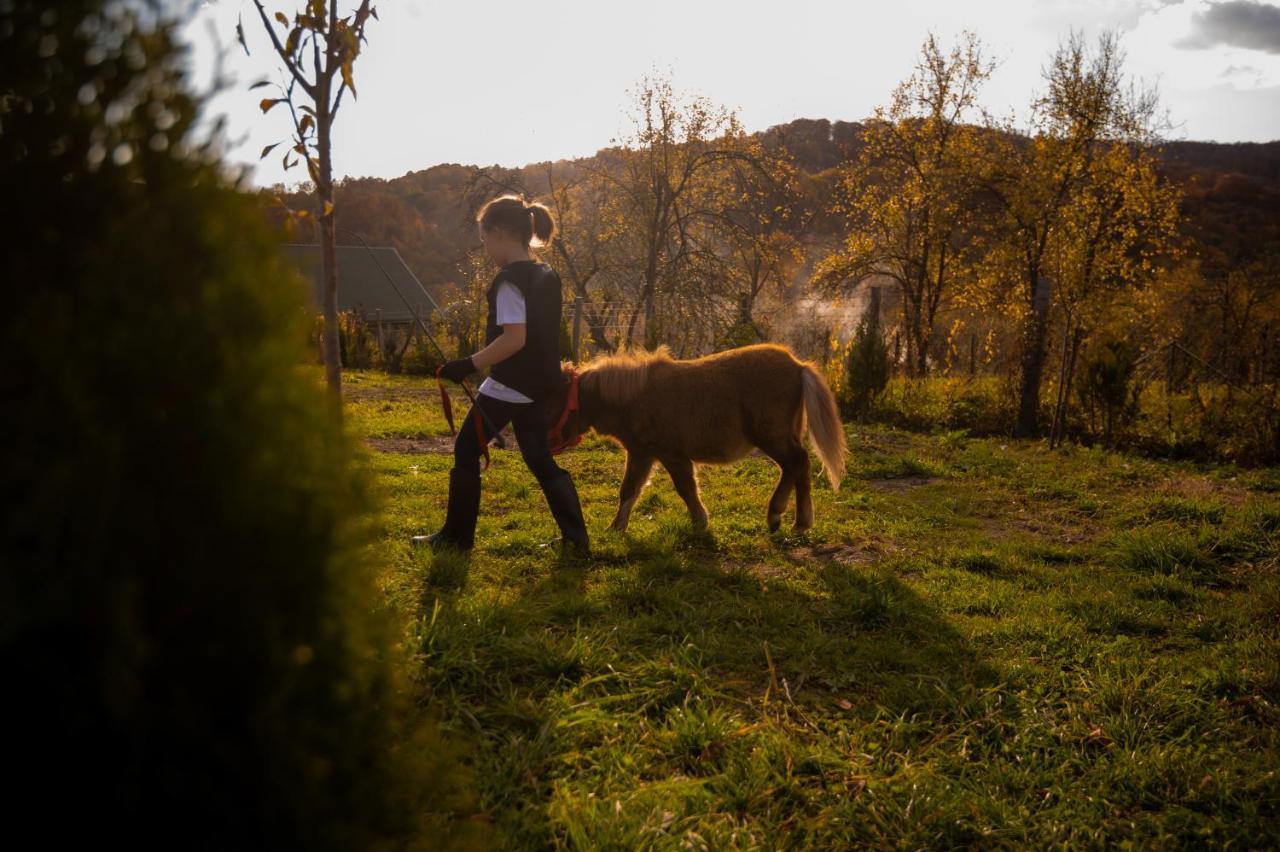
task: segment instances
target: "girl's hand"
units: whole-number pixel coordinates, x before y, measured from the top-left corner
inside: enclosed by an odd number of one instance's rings
[[[439,375],[455,382],[460,383],[476,371],[474,364],[470,356],[468,358],[453,360],[446,363],[440,368]]]

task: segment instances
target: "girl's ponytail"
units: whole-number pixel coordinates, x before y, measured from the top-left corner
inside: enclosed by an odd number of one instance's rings
[[[533,222],[533,235],[537,240],[537,246],[542,247],[548,246],[556,233],[556,225],[548,208],[541,203],[532,203],[525,208],[532,214]]]
[[[482,207],[476,218],[485,232],[498,227],[528,245],[536,237],[536,247],[547,247],[557,232],[556,225],[549,209],[541,203],[527,203],[522,196],[509,194],[491,200]]]

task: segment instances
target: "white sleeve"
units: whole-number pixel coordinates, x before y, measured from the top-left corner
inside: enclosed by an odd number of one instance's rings
[[[500,325],[515,324],[522,324],[526,322],[526,306],[524,297],[517,287],[509,282],[503,282],[499,287],[496,298],[497,306],[496,324]]]

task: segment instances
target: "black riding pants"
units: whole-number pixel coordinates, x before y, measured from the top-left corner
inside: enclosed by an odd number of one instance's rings
[[[507,402],[482,394],[477,394],[476,403],[488,417],[480,419],[487,439],[492,439],[491,429],[502,430],[509,422],[512,426],[524,461],[541,486],[549,482],[564,471],[556,463],[549,451],[547,441],[548,424],[544,405],[540,402],[526,403]],[[475,420],[479,415],[474,405],[460,427],[454,446],[454,468],[478,474],[481,449],[477,436]]]

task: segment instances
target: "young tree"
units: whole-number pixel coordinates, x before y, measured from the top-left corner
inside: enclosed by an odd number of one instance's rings
[[[845,373],[839,399],[843,415],[858,419],[867,414],[872,404],[888,385],[891,365],[888,350],[879,327],[878,307],[864,312],[846,357],[844,368]]]
[[[323,346],[327,383],[334,394],[335,408],[340,414],[341,366],[337,308],[337,273],[332,156],[332,128],[346,91],[356,97],[352,67],[364,44],[367,21],[378,18],[370,0],[362,0],[351,14],[339,17],[336,0],[307,0],[304,11],[295,13],[292,19],[281,10],[269,15],[262,0],[252,0],[266,33],[288,76],[280,88],[280,97],[262,99],[260,106],[265,114],[281,103],[289,108],[294,134],[282,161],[286,170],[303,160],[315,189],[315,215],[319,222],[324,281],[323,308],[324,321]],[[236,25],[241,46],[248,52],[242,25]],[[265,147],[260,156],[266,157],[279,143]],[[265,81],[254,84],[253,89],[269,84]]]
[[[980,138],[965,121],[975,108],[978,91],[994,67],[983,56],[980,43],[974,34],[966,34],[960,44],[945,54],[932,34],[924,41],[914,73],[895,89],[889,106],[878,108],[865,133],[865,147],[843,175],[837,205],[849,229],[843,247],[818,265],[814,283],[828,291],[876,273],[892,278],[901,288],[902,323],[910,371],[925,376],[936,314],[954,283],[979,223],[971,198]]]

